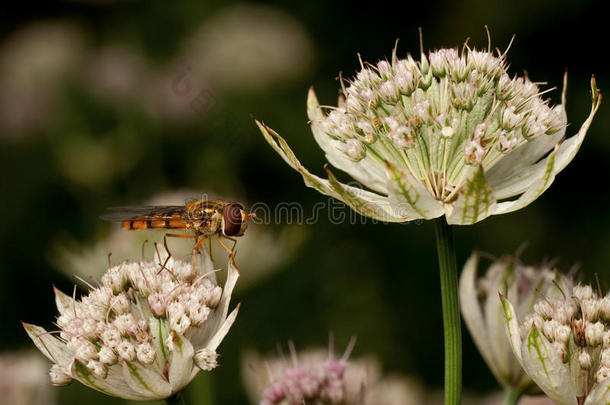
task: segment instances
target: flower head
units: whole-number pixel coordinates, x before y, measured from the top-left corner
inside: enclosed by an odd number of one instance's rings
[[[50,372],[51,382],[55,385],[65,385],[75,379],[85,385],[109,395],[136,400],[164,399],[184,389],[200,370],[211,370],[217,366],[217,348],[236,318],[237,308],[227,317],[231,295],[239,274],[232,260],[228,267],[228,276],[223,288],[217,285],[212,262],[205,250],[197,258],[196,274],[193,278],[192,261],[184,262],[158,253],[155,261],[128,262],[109,268],[102,277],[99,285],[77,300],[55,289],[56,304],[60,314],[56,320],[59,336],[55,336],[41,327],[24,323],[24,328],[39,350],[54,363]]]
[[[576,135],[564,141],[567,122],[565,111],[565,79],[562,105],[551,107],[538,86],[526,77],[509,76],[505,56],[468,48],[463,52],[453,49],[441,49],[415,60],[410,55],[400,60],[394,52],[391,62],[381,60],[377,65],[364,64],[355,77],[343,85],[343,94],[338,105],[325,112],[320,106],[312,89],[309,93],[307,109],[314,137],[332,165],[348,173],[369,190],[340,183],[327,168],[328,180],[312,174],[302,166],[284,139],[262,123],[257,123],[265,138],[287,163],[301,174],[308,186],[344,202],[363,215],[389,222],[403,222],[421,218],[430,219],[445,215],[449,224],[472,224],[492,215],[515,211],[529,204],[550,186],[556,174],[570,162],[579,148],[601,100],[601,96],[592,78],[592,107],[590,115]]]
[[[536,387],[522,369],[518,361],[514,356],[504,329],[504,314],[498,293],[508,296],[516,304],[519,317],[524,317],[539,297],[551,288],[560,276],[547,265],[535,266],[528,266],[521,263],[517,255],[506,255],[494,260],[482,277],[477,279],[477,272],[479,261],[479,254],[475,250],[464,266],[459,284],[460,304],[463,318],[480,353],[497,380],[502,386],[523,392]],[[566,278],[562,283],[569,283]]]
[[[351,341],[343,356],[339,358],[335,357],[331,340],[329,350],[317,349],[308,349],[297,354],[293,344],[289,344],[291,352],[290,360],[284,357],[263,359],[256,353],[247,353],[244,364],[247,368],[243,374],[245,384],[253,403],[261,404],[300,405],[304,404],[379,405],[415,405],[423,402],[423,390],[417,382],[407,377],[398,375],[382,376],[379,364],[373,356],[354,360],[348,360],[354,340]],[[261,379],[264,387],[261,391]]]
[[[501,297],[504,310],[508,336],[514,353],[524,370],[540,388],[558,405],[602,405],[610,402],[610,295],[603,296],[595,291],[591,286],[563,284],[540,296],[530,312],[522,318],[515,309],[514,301],[509,298]]]
[[[292,343],[290,344],[291,354],[290,363],[281,365],[276,375],[269,372],[269,385],[263,390],[259,405],[274,405],[278,404],[291,405],[300,405],[305,403],[346,404],[348,399],[346,376],[346,370],[348,366],[348,359],[355,342],[353,338],[343,356],[339,358],[335,357],[332,348],[324,359],[316,355],[311,356],[300,361]]]

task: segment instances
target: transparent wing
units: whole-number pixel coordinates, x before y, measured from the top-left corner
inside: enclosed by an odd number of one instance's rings
[[[180,218],[186,218],[186,206],[122,206],[108,208],[108,213],[99,217],[103,220],[118,222],[124,221],[141,220],[160,220]]]

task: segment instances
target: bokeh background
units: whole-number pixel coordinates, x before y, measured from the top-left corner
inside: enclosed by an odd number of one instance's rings
[[[517,35],[508,57],[513,73],[526,71],[533,80],[560,87],[564,69],[570,71],[566,107],[573,134],[590,110],[589,78],[594,73],[602,91],[610,88],[610,69],[606,60],[608,36],[601,2],[536,0],[511,2],[482,0],[356,4],[348,1],[194,2],[77,0],[37,4],[12,2],[4,5],[0,18],[0,213],[0,353],[32,348],[20,320],[50,326],[56,314],[51,285],[71,292],[75,274],[92,281],[103,272],[108,252],[139,259],[142,235],[117,231],[117,225],[98,220],[108,205],[179,202],[204,193],[274,207],[281,202],[299,202],[309,216],[315,204],[327,199],[311,189],[268,146],[252,122],[252,116],[265,121],[286,138],[305,165],[320,174],[325,157],[310,135],[305,112],[306,89],[313,84],[323,105],[336,103],[339,71],[348,76],[359,67],[357,53],[372,63],[389,56],[398,37],[398,54],[419,53],[417,27],[423,27],[425,49],[461,45],[467,37],[478,48],[488,45],[484,25],[490,28],[493,45],[505,50],[513,34]],[[293,339],[298,348],[326,345],[328,331],[335,332],[337,349],[342,351],[352,334],[358,338],[354,356],[375,355],[386,372],[413,376],[430,390],[441,389],[443,368],[440,296],[432,224],[424,222],[400,225],[332,223],[324,211],[315,223],[295,226],[279,223],[254,226],[242,239],[238,262],[243,274],[234,299],[243,303],[237,322],[220,348],[222,367],[198,378],[190,391],[197,404],[247,404],[240,360],[247,349],[273,353],[277,343]],[[579,154],[543,196],[526,209],[455,230],[460,266],[475,247],[495,255],[512,252],[528,241],[523,260],[532,264],[554,256],[564,271],[579,263],[583,280],[592,281],[596,272],[605,291],[610,285],[610,190],[607,179],[610,172],[609,101],[601,107]],[[498,388],[464,330],[464,389],[479,396]],[[52,390],[59,404],[126,404],[75,384]],[[160,240],[162,232],[146,236]],[[550,97],[559,103],[559,90]]]

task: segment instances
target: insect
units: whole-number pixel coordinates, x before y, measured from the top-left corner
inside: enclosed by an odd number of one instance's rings
[[[122,222],[122,227],[127,230],[148,229],[164,229],[186,231],[190,231],[190,234],[181,234],[167,233],[164,237],[164,243],[167,250],[166,237],[189,238],[195,239],[195,245],[193,249],[193,272],[195,267],[195,256],[199,247],[211,236],[218,235],[218,239],[221,245],[232,255],[233,249],[229,249],[223,241],[224,238],[231,240],[234,248],[236,241],[233,237],[242,236],[247,228],[248,221],[255,216],[246,212],[241,204],[222,200],[204,199],[188,200],[185,205],[152,206],[129,206],[108,208],[109,213],[100,218],[104,220]]]

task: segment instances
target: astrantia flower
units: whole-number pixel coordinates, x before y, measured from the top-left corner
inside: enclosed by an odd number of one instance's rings
[[[249,353],[244,357],[244,382],[253,402],[262,405],[278,404],[287,405],[329,405],[333,404],[350,405],[414,405],[423,403],[423,390],[416,382],[408,378],[396,375],[388,377],[381,375],[380,367],[375,358],[369,357],[353,360],[347,360],[353,341],[341,358],[336,358],[333,352],[331,340],[330,350],[316,349],[305,350],[297,355],[294,346],[290,344],[291,356],[288,360],[285,356],[262,359],[258,354]],[[261,382],[266,387],[261,390]]]
[[[502,297],[509,339],[514,352],[525,371],[540,388],[558,405],[605,405],[610,403],[610,295],[600,296],[588,285],[567,286],[561,284],[561,289],[555,288],[540,297],[529,314],[524,317],[520,317],[512,299]]]
[[[506,255],[494,261],[481,278],[477,279],[479,255],[475,250],[464,266],[459,285],[460,303],[463,318],[483,358],[499,383],[505,388],[515,390],[521,393],[535,387],[531,379],[527,376],[514,356],[505,332],[504,312],[498,294],[502,293],[516,304],[518,316],[522,318],[530,311],[535,302],[551,288],[555,288],[553,282],[562,277],[546,265],[536,266],[525,266],[516,255]],[[561,283],[568,284],[569,280],[565,277]]]
[[[462,54],[456,49],[439,49],[416,61],[410,56],[401,60],[394,54],[391,63],[384,60],[375,65],[363,64],[361,71],[345,84],[338,106],[322,110],[313,91],[309,92],[307,109],[314,137],[332,165],[348,173],[369,190],[340,183],[328,169],[328,180],[312,174],[302,166],[284,139],[265,125],[257,122],[265,138],[287,163],[301,174],[308,186],[344,202],[362,215],[389,222],[403,222],[421,218],[430,219],[445,215],[449,224],[472,224],[492,215],[515,211],[529,204],[550,186],[555,176],[575,157],[602,98],[592,78],[592,108],[589,116],[575,136],[564,139],[567,124],[565,110],[565,81],[561,105],[553,107],[542,97],[543,91],[526,77],[509,76],[504,56],[467,48]]]
[[[355,394],[359,397],[359,391],[364,380],[358,381],[357,393],[347,393],[347,377],[348,359],[355,342],[353,339],[342,357],[336,358],[331,347],[327,356],[321,359],[314,355],[300,361],[292,343],[290,363],[286,361],[281,367],[275,367],[275,374],[269,367],[269,385],[263,390],[259,405],[273,405],[280,404],[284,405],[319,404],[331,405],[336,404],[350,404],[349,397]]]
[[[126,262],[108,269],[98,285],[77,301],[55,289],[56,303],[60,314],[56,320],[59,336],[38,326],[23,323],[26,331],[40,351],[54,363],[50,372],[51,382],[55,385],[64,385],[75,379],[87,386],[112,396],[136,400],[148,400],[163,399],[182,391],[200,370],[211,370],[217,366],[217,348],[236,318],[237,308],[227,317],[231,295],[239,274],[233,262],[229,263],[227,279],[223,288],[217,285],[213,265],[206,251],[198,257],[195,276],[191,261],[184,262],[170,257],[163,268],[166,257],[158,254],[155,261]]]

